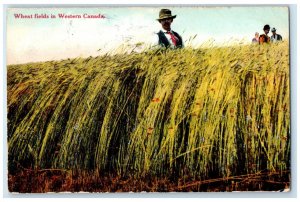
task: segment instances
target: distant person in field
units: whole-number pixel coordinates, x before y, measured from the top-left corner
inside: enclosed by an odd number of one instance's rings
[[[271,42],[283,41],[282,40],[282,36],[281,35],[276,33],[276,28],[272,28],[271,32],[272,30]]]
[[[252,40],[252,43],[259,43],[259,33],[257,32],[255,32],[255,36]]]
[[[176,18],[176,15],[173,16],[170,9],[161,9],[159,13],[159,18],[157,19],[161,25],[163,27],[162,28],[157,34],[158,39],[156,39],[157,42],[160,46],[173,49],[177,48],[181,48],[183,47],[183,43],[182,38],[179,34],[171,29],[171,25],[173,21],[174,18]]]
[[[268,25],[269,24],[265,25],[263,29],[264,33],[265,34],[260,35],[259,40],[259,44],[270,43],[270,36],[269,38],[268,34],[270,30],[270,26]]]

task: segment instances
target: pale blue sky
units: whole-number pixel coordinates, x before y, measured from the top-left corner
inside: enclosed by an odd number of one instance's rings
[[[7,61],[9,64],[58,59],[81,56],[84,57],[91,55],[95,56],[108,51],[114,50],[122,44],[130,45],[139,42],[152,43],[154,38],[153,35],[161,28],[159,23],[156,20],[161,7],[135,7],[127,8],[121,7],[117,8],[102,7],[104,8],[56,8],[22,9],[16,8],[7,10]],[[210,39],[215,39],[217,43],[224,43],[228,42],[230,38],[247,41],[251,42],[255,32],[263,33],[262,27],[267,23],[272,27],[276,27],[278,33],[282,35],[284,39],[288,39],[289,32],[288,7],[167,7],[172,10],[172,14],[177,16],[172,25],[172,29],[182,35],[184,41],[197,34],[197,36],[193,41],[192,45],[196,46]],[[101,19],[15,19],[14,14],[18,13],[27,14],[52,14],[57,15],[58,13],[73,14],[104,14],[107,18]]]

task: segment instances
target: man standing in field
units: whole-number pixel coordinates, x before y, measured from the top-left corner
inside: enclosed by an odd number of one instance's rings
[[[181,48],[183,47],[183,43],[182,38],[178,33],[172,30],[171,29],[171,23],[172,23],[174,18],[176,18],[176,15],[172,16],[171,10],[167,9],[161,9],[159,13],[159,18],[157,19],[162,26],[162,29],[157,33],[158,39],[158,44],[163,47],[174,49],[177,48]]]
[[[260,35],[259,40],[259,44],[270,43],[270,36],[269,38],[268,34],[270,30],[270,26],[268,24],[264,26],[263,31],[264,29],[264,34]]]
[[[283,41],[282,40],[282,36],[278,34],[276,34],[276,30],[277,29],[273,28],[272,28],[271,32],[272,30],[271,42]]]

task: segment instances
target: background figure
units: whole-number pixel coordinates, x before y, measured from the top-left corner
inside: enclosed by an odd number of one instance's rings
[[[271,32],[272,30],[271,42],[283,41],[282,40],[282,36],[278,34],[276,34],[276,28],[272,28]]]
[[[255,36],[252,40],[252,43],[258,43],[259,41],[259,33],[257,32],[255,32]]]
[[[270,26],[268,24],[266,25],[265,25],[263,29],[264,33],[265,34],[260,35],[259,40],[259,44],[268,43],[270,42],[270,36],[269,38],[268,34],[270,30]]]
[[[158,39],[158,44],[164,47],[173,48],[181,48],[183,47],[183,43],[182,38],[179,34],[172,30],[171,29],[171,23],[172,23],[174,18],[176,18],[176,15],[172,16],[171,10],[167,9],[161,9],[159,13],[159,17],[157,20],[161,23],[162,27],[162,29],[157,33]]]

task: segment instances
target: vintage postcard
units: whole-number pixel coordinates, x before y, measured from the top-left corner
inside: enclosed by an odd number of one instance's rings
[[[281,6],[240,7],[236,6],[136,7],[116,7],[7,8],[7,123],[8,167],[8,188],[11,193],[86,192],[199,192],[266,191],[289,191],[291,182],[290,86],[289,65],[289,8]]]

